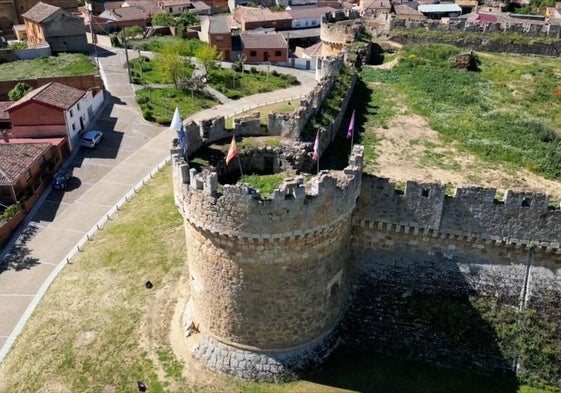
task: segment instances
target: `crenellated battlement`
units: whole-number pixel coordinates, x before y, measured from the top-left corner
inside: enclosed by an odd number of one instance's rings
[[[395,191],[395,185],[387,179],[370,176],[364,176],[361,200],[355,213],[355,222],[361,225],[372,225],[381,230],[396,230],[404,232],[437,237],[451,237],[494,242],[498,244],[513,244],[558,249],[561,226],[561,210],[549,206],[548,197],[542,193],[508,190],[501,200],[496,199],[496,189],[474,186],[463,186],[457,187],[453,196],[445,196],[445,186],[433,183],[426,184],[413,182],[408,182],[403,193]]]
[[[173,164],[175,195],[181,210],[188,221],[199,228],[213,232],[239,237],[264,238],[272,236],[281,237],[299,235],[322,230],[345,217],[349,217],[356,205],[356,201],[359,194],[362,175],[362,161],[363,147],[355,146],[349,160],[349,165],[341,171],[322,171],[307,182],[300,176],[285,180],[281,186],[275,190],[270,198],[264,197],[255,189],[247,184],[219,185],[216,172],[198,172],[194,169],[188,169],[188,164],[178,155],[173,156]]]

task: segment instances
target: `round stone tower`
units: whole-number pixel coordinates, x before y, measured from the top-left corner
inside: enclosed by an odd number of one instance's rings
[[[197,173],[195,169],[188,170],[186,162],[174,156],[174,183],[176,200],[184,216],[192,299],[186,309],[184,325],[187,331],[199,331],[200,336],[193,350],[194,356],[213,369],[245,379],[277,380],[309,367],[311,363],[323,361],[338,342],[334,330],[340,319],[349,286],[349,250],[351,218],[360,190],[362,171],[362,148],[356,145],[351,155],[349,165],[343,171],[322,171],[307,183],[300,177],[285,182],[270,199],[264,199],[251,188],[241,185],[219,187],[216,173]]]

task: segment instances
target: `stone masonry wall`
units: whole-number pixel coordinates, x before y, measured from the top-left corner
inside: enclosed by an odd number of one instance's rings
[[[189,253],[188,263],[192,282],[193,320],[202,332],[225,344],[236,347],[250,346],[257,351],[290,351],[331,331],[339,320],[348,286],[348,244],[350,237],[350,218],[359,193],[362,170],[362,147],[356,146],[351,155],[348,167],[342,171],[322,172],[306,184],[302,178],[285,182],[270,199],[264,199],[247,185],[224,186],[222,193],[218,192],[216,173],[198,173],[193,169],[188,172],[187,164],[177,154],[173,156],[173,175],[176,201],[185,219],[186,237]]]
[[[232,236],[201,230],[186,222],[186,235],[192,290],[191,294],[194,307],[193,318],[199,329],[220,341],[237,347],[250,346],[260,351],[281,350],[285,351],[313,341],[334,327],[339,319],[349,282],[348,275],[348,240],[350,236],[350,217],[348,216],[328,228],[304,235],[266,239],[255,239]]]
[[[444,186],[436,184],[420,184],[408,182],[404,193],[395,192],[395,187],[386,179],[365,175],[362,182],[361,202],[358,206],[357,214],[368,221],[390,223],[414,231],[435,229],[449,236],[475,238],[505,244],[516,244],[533,245],[543,248],[559,249],[559,234],[561,230],[561,211],[557,208],[551,207],[546,195],[533,192],[517,192],[508,190],[502,200],[495,200],[495,189],[472,186],[457,187],[454,197],[444,196]]]
[[[354,275],[350,306],[343,323],[344,338],[353,347],[423,360],[454,367],[477,367],[489,370],[511,370],[516,359],[499,347],[495,330],[470,303],[468,296],[492,298],[500,305],[516,310],[523,304],[527,307],[536,307],[543,313],[558,313],[558,302],[561,297],[561,254],[550,248],[535,248],[513,243],[507,244],[465,236],[458,237],[436,231],[409,230],[399,225],[363,220],[356,214],[353,219],[353,251],[356,271]]]

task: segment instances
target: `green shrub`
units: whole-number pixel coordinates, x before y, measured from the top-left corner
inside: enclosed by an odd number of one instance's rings
[[[117,35],[115,34],[114,34],[110,36],[110,41],[112,46],[115,47],[120,47],[121,45],[121,43]]]
[[[2,214],[0,214],[0,222],[9,220],[17,214],[19,210],[17,206],[15,205],[11,205],[6,208]]]
[[[145,120],[150,121],[154,121],[154,117],[152,112],[150,109],[144,108],[142,110],[142,114]]]
[[[147,104],[149,102],[149,98],[145,96],[137,96],[136,99],[137,104],[141,105],[143,104]]]
[[[8,48],[13,50],[22,49],[27,49],[28,47],[28,46],[27,42],[23,41],[15,41],[9,43]]]

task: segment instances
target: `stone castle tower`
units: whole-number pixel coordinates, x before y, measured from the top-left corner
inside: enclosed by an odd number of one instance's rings
[[[192,298],[186,310],[185,328],[194,327],[201,333],[201,339],[193,350],[193,355],[211,368],[238,377],[265,380],[278,380],[324,359],[331,352],[337,339],[333,331],[342,316],[344,299],[349,289],[349,250],[352,213],[356,206],[362,178],[362,147],[356,146],[344,171],[323,171],[306,183],[301,177],[285,182],[270,199],[264,199],[252,189],[244,185],[225,186],[219,195],[216,173],[198,173],[193,168],[188,175],[188,165],[179,154],[174,156],[174,184],[176,200],[184,217]]]

